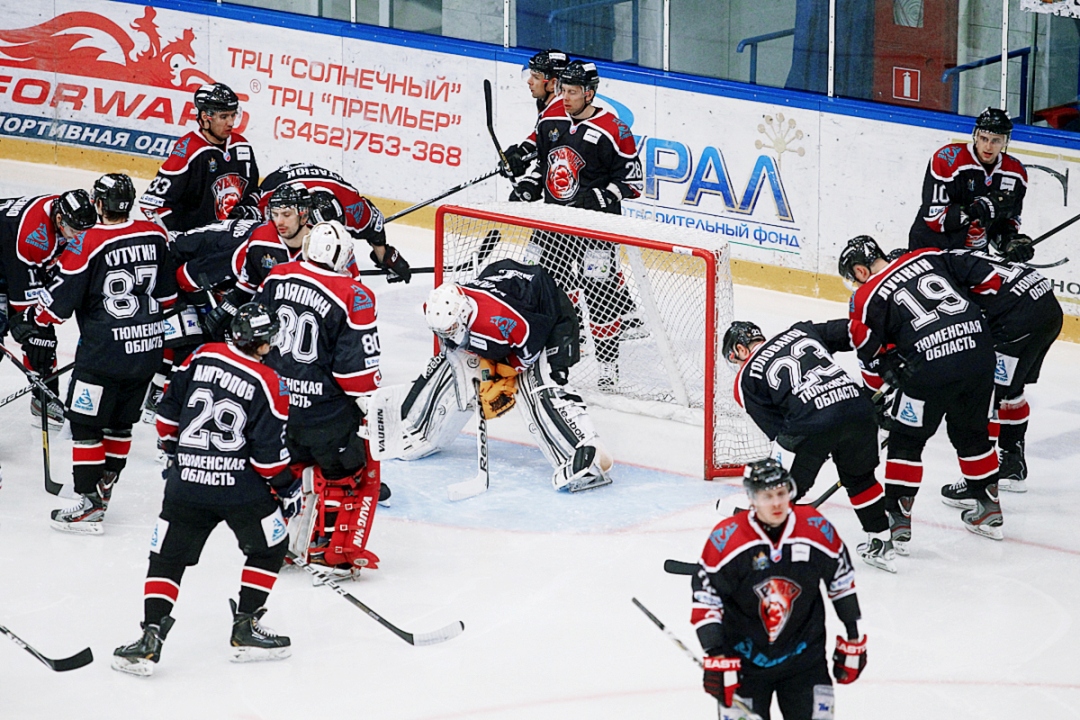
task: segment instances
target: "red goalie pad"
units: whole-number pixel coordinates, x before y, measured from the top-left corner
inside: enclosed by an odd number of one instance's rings
[[[321,468],[315,467],[313,483],[318,505],[318,509],[309,556],[311,560],[333,567],[344,565],[374,569],[378,568],[379,558],[366,548],[376,510],[380,489],[380,464],[369,458],[366,466],[356,476],[335,480],[328,480],[322,476]]]

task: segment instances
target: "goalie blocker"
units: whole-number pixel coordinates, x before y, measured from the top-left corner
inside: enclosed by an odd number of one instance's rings
[[[427,321],[442,343],[444,351],[432,359],[412,387],[402,406],[403,460],[419,459],[448,446],[468,421],[477,403],[487,399],[493,408],[485,416],[498,416],[518,400],[527,419],[526,425],[553,468],[552,484],[556,489],[574,492],[609,484],[613,460],[600,441],[583,400],[567,384],[569,369],[579,359],[578,321],[569,300],[544,269],[507,260],[493,263],[476,279],[460,286],[449,282],[433,290],[425,309]],[[473,388],[473,378],[481,380],[479,398]],[[517,375],[511,383],[511,369]],[[482,365],[488,364],[486,377]]]

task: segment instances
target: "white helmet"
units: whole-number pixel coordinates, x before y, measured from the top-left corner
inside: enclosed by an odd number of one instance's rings
[[[342,224],[337,221],[319,222],[312,227],[303,242],[303,256],[305,260],[331,267],[335,272],[342,273],[353,257],[353,239]]]
[[[470,323],[476,312],[475,302],[461,291],[459,286],[451,282],[447,282],[433,289],[429,296],[425,308],[425,317],[430,329],[452,347],[458,347],[465,343]]]

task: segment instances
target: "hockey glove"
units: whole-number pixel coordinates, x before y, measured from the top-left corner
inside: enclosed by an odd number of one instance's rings
[[[618,198],[609,190],[605,188],[595,188],[582,191],[575,199],[573,205],[583,209],[595,211],[608,211],[611,206],[618,202]]]
[[[550,366],[550,377],[555,383],[561,386],[565,386],[568,382],[568,378],[569,368],[561,366]]]
[[[892,413],[893,407],[899,394],[898,390],[894,388],[890,388],[887,390],[884,389],[874,394],[871,399],[874,406],[875,414],[875,421],[880,429],[890,432],[896,428],[897,424],[893,417]]]
[[[911,361],[907,360],[894,346],[881,355],[875,357],[868,365],[868,369],[878,375],[889,385],[895,388],[902,389],[909,383],[916,373],[921,363],[918,359]]]
[[[55,329],[52,325],[40,328],[34,335],[30,336],[22,346],[32,369],[39,372],[51,370],[55,366],[56,358],[57,339]]]
[[[370,254],[370,258],[377,268],[387,272],[387,283],[401,282],[410,283],[412,272],[408,263],[392,245],[385,245],[382,262],[378,260],[374,249]]]
[[[981,196],[976,198],[971,204],[964,209],[964,212],[971,221],[978,221],[983,228],[989,228],[997,215],[995,203],[990,197],[985,196]]]
[[[855,681],[865,667],[867,661],[866,646],[867,637],[865,634],[855,640],[846,640],[838,635],[836,639],[836,648],[833,655],[833,675],[839,684],[849,684]]]
[[[706,656],[703,663],[704,669],[703,687],[706,693],[715,697],[726,707],[730,707],[733,702],[735,693],[740,685],[739,674],[741,667],[741,659],[736,657]]]
[[[243,220],[264,220],[263,214],[257,206],[238,204],[231,209],[228,215],[228,219],[232,220],[236,219]]]
[[[10,331],[13,339],[20,344],[25,344],[30,337],[39,335],[43,328],[34,321],[35,309],[32,307],[24,311],[13,315],[10,320]]]
[[[228,337],[231,324],[238,312],[239,307],[247,301],[247,295],[234,289],[224,296],[218,306],[205,316],[206,333],[216,341],[223,341]]]
[[[506,160],[506,164],[500,166],[500,170],[504,175],[511,179],[523,176],[527,171],[528,166],[524,159],[526,154],[520,145],[511,145],[502,152]]]
[[[509,198],[511,202],[521,201],[526,202],[532,202],[542,199],[542,189],[538,182],[531,178],[527,178],[517,183]]]
[[[492,419],[507,413],[515,404],[515,394],[517,390],[516,370],[508,365],[481,358],[480,402],[486,419]]]
[[[1026,263],[1032,260],[1035,253],[1031,238],[1028,235],[1018,234],[1009,239],[1004,248],[1003,254],[1005,259],[1011,263]]]
[[[303,485],[302,478],[296,478],[287,488],[283,489],[277,490],[277,498],[281,508],[283,517],[287,520],[296,516],[301,512],[303,501]]]

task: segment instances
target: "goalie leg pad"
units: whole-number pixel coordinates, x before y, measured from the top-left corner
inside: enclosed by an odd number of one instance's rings
[[[370,534],[381,486],[379,464],[372,461],[356,476],[328,481],[317,467],[314,474],[315,499],[317,507],[309,556],[315,562],[335,568],[339,567],[376,569],[380,559],[366,547]]]
[[[611,480],[609,473],[613,464],[612,458],[600,441],[584,404],[579,397],[556,385],[544,385],[543,378],[545,361],[536,364],[518,377],[520,390],[518,394],[529,431],[535,437],[542,452],[555,469],[552,478],[554,488],[577,491],[609,484]]]
[[[424,372],[414,383],[401,408],[403,441],[401,458],[405,460],[415,460],[434,453],[450,445],[471,417],[475,401],[475,395],[469,379],[468,396],[461,396],[455,369],[468,367],[465,359],[448,361],[445,354],[432,358]]]

